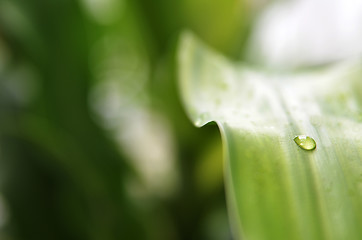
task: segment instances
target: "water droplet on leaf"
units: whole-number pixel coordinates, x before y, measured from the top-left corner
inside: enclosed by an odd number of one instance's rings
[[[203,113],[202,112],[196,121],[195,120],[195,125],[197,126],[201,126],[205,124],[205,122],[206,122],[210,120],[210,115],[208,113],[204,112]]]
[[[299,135],[294,138],[295,143],[300,147],[305,150],[314,150],[316,147],[316,143],[313,138],[310,137],[305,135]]]

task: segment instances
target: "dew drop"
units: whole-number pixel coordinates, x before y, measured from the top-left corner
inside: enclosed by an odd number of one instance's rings
[[[201,126],[203,125],[210,120],[210,115],[208,113],[204,112],[202,113],[201,113],[199,117],[196,119],[195,124],[197,126]]]
[[[316,143],[313,138],[310,137],[305,135],[299,135],[294,138],[295,143],[300,147],[305,150],[314,150],[316,147]]]

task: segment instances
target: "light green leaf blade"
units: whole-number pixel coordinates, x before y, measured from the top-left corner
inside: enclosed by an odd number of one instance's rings
[[[225,152],[225,178],[229,212],[234,232],[238,239],[242,237],[248,240],[279,239],[362,239],[362,130],[361,117],[362,97],[361,64],[357,61],[337,65],[327,68],[303,73],[273,74],[252,69],[240,63],[233,63],[209,49],[201,43],[189,32],[182,35],[179,53],[179,82],[182,99],[187,113],[197,127],[214,120],[219,126],[222,136]],[[306,135],[314,139],[317,145],[313,151],[302,150],[293,140],[298,135]]]

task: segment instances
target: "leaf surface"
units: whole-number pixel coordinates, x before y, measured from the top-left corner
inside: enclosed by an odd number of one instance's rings
[[[183,33],[179,51],[179,83],[181,95],[188,116],[196,126],[200,127],[214,120],[219,126],[223,141],[225,156],[224,164],[229,214],[236,239],[256,240],[273,239],[326,239],[330,240],[350,239],[362,239],[362,98],[361,63],[356,60],[306,72],[274,73],[251,68],[244,64],[232,62],[214,52],[189,33]],[[316,141],[316,149],[308,151],[302,149],[292,140],[299,135],[307,135]]]

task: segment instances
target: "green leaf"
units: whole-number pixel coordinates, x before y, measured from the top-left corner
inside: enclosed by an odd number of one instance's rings
[[[231,62],[209,49],[201,43],[190,32],[182,35],[179,53],[179,81],[182,99],[188,115],[198,128],[213,120],[219,125],[223,141],[225,157],[224,165],[229,214],[236,239],[242,238],[247,240],[272,239],[326,239],[330,240],[353,239],[362,239],[362,130],[361,117],[362,97],[361,64],[357,60],[306,72],[274,73],[250,68],[244,64]],[[317,149],[308,151],[298,146],[294,140],[297,135],[305,135],[315,140]]]

